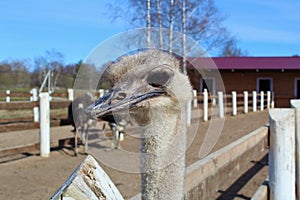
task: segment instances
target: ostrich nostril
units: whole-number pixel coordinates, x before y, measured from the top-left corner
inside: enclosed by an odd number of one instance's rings
[[[127,94],[123,92],[119,92],[116,97],[116,100],[121,100],[125,99],[127,95],[125,95]]]

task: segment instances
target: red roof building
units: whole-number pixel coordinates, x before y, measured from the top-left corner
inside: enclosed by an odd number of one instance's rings
[[[216,93],[224,85],[226,93],[233,91],[240,93],[244,91],[258,91],[256,92],[265,91],[272,91],[275,95],[275,106],[280,107],[290,107],[290,99],[298,98],[300,99],[300,56],[295,56],[293,57],[226,57],[204,58],[189,58],[188,74],[192,83],[193,87],[199,91],[203,91],[206,87],[211,93]]]

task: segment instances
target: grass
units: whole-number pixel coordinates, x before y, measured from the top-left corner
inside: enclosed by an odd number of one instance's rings
[[[33,111],[31,110],[0,110],[0,119],[10,119],[24,117],[33,117]]]
[[[28,101],[31,100],[27,97],[10,97],[10,101]],[[2,97],[1,99],[0,97],[0,102],[6,102],[6,97]]]
[[[33,110],[31,109],[26,109],[22,110],[0,110],[0,119],[11,119],[23,117],[33,117]],[[68,108],[62,108],[58,109],[51,109],[50,112],[50,117],[52,116],[63,115],[68,116]]]

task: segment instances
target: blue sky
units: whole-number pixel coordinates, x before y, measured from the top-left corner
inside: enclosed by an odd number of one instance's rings
[[[110,0],[50,0],[43,1],[33,0],[1,0],[0,5],[1,9],[0,16],[0,60],[11,59],[33,59],[38,56],[43,56],[46,50],[50,50],[54,49],[64,55],[65,59],[65,63],[73,63],[85,58],[93,48],[106,39],[116,34],[126,30],[125,22],[120,21],[112,23],[108,16],[104,13],[108,12],[106,5]],[[217,6],[222,15],[226,16],[225,25],[238,40],[238,44],[243,50],[247,50],[249,56],[289,56],[297,54],[300,55],[300,1],[298,0],[227,0],[214,0]]]

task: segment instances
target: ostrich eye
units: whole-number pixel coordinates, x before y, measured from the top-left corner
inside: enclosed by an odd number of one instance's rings
[[[155,87],[161,87],[166,86],[169,81],[173,76],[174,75],[172,71],[171,70],[167,68],[163,69],[159,68],[161,69],[155,69],[151,72],[150,73],[147,78],[147,83],[152,86]]]

